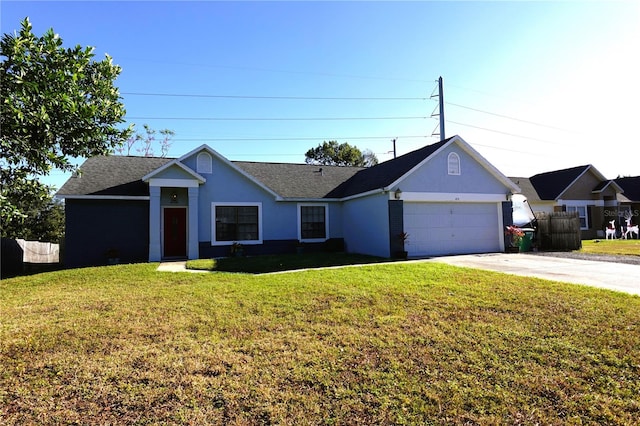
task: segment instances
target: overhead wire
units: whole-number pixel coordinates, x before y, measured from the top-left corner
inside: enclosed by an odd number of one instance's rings
[[[220,95],[198,94],[163,93],[124,92],[120,93],[124,95],[137,96],[162,97],[178,97],[201,98],[228,99],[254,99],[277,100],[349,100],[386,101],[428,100],[428,97],[332,97],[310,96],[272,96],[250,95]]]
[[[203,64],[193,63],[158,60],[141,59],[137,57],[130,58],[124,57],[121,59],[126,59],[131,61],[175,65],[182,67],[186,66],[217,69],[225,69],[249,71],[267,72],[300,75],[311,75],[325,77],[333,77],[357,79],[368,80],[399,81],[415,82],[426,83],[431,81],[422,79],[414,79],[399,77],[391,77],[371,76],[347,74],[331,73],[327,72],[313,71],[286,70],[278,69],[255,67],[220,65]]]
[[[409,116],[387,117],[287,117],[271,117],[273,118],[265,117],[144,117],[132,116],[126,118],[134,120],[169,120],[192,121],[325,121],[358,120],[401,120],[424,119],[429,118],[425,116]]]
[[[178,93],[143,92],[122,92],[123,95],[135,96],[164,97],[204,98],[217,99],[246,99],[269,100],[303,100],[356,101],[433,101],[432,97],[379,97],[325,96],[281,96],[247,95],[209,94]],[[154,117],[132,116],[127,118],[133,120],[169,120],[192,121],[338,121],[361,120],[422,120],[434,117],[422,116],[412,116],[354,117]],[[340,138],[314,137],[252,138],[177,138],[172,140],[177,141],[257,141],[325,140],[389,139],[389,136],[353,136]],[[546,128],[573,133],[577,132],[559,127],[506,115],[447,101],[445,104],[452,106],[501,118]],[[444,120],[449,123],[508,136],[550,144],[557,144],[560,142],[531,137],[451,120]],[[479,144],[478,145],[507,151],[524,153],[526,152],[486,145]],[[401,138],[428,138],[434,135],[409,135]],[[457,86],[453,86],[466,90],[470,90],[489,95],[488,93]]]
[[[187,142],[194,141],[293,141],[298,140],[302,141],[313,140],[358,140],[381,139],[386,139],[401,138],[405,139],[426,138],[431,136],[425,135],[405,135],[403,136],[364,136],[330,137],[283,137],[275,138],[277,137],[236,138],[232,137],[228,138],[221,137],[215,138],[180,138],[172,139],[172,141],[183,141]]]
[[[537,141],[550,144],[556,144],[559,142],[546,140],[510,133],[487,128],[479,126],[476,126],[455,121],[449,120],[445,120],[446,122],[463,126],[477,129],[492,132],[509,136],[515,137]]]
[[[531,121],[508,116],[483,110],[454,103],[445,101],[445,104],[469,110],[503,118],[511,120],[525,123],[533,125],[552,129],[559,130],[572,133],[578,133],[571,130],[566,129],[558,127]]]

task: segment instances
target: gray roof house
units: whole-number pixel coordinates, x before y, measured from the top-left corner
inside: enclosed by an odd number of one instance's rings
[[[526,196],[530,206],[534,212],[577,211],[581,221],[582,239],[591,239],[604,236],[604,230],[610,220],[617,218],[618,204],[617,197],[624,191],[616,181],[606,179],[592,164],[574,167],[537,174],[528,178],[524,177],[510,177],[512,181],[521,188],[522,194]]]
[[[240,243],[248,255],[292,252],[301,243],[310,249],[330,248],[390,258],[402,250],[415,257],[459,253],[497,252],[505,249],[504,226],[511,224],[511,194],[520,192],[520,188],[500,172],[458,135],[368,168],[261,162],[230,161],[205,144],[178,158],[107,156],[89,158],[56,194],[65,199],[66,219],[65,264],[70,267],[105,264],[107,256],[117,255],[121,262],[158,261],[165,259],[208,258],[229,255],[233,243]],[[399,236],[408,232],[409,238],[404,244]]]

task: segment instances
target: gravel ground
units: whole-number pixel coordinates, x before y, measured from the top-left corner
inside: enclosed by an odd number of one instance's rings
[[[597,261],[617,263],[622,263],[636,265],[640,265],[640,256],[607,255],[572,252],[529,252],[529,254],[534,254],[544,256],[550,256],[555,257],[577,259]]]

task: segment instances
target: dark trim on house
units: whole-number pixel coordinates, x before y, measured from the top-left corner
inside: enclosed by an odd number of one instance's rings
[[[105,265],[111,263],[128,263],[147,262],[149,249],[149,201],[111,200],[86,200],[68,199],[65,203],[65,224],[66,228],[65,245],[65,267],[69,268]]]
[[[504,227],[503,231],[506,231],[506,226],[513,226],[513,203],[510,201],[503,201],[502,204],[502,219]],[[506,232],[503,232],[504,244],[505,248],[509,247],[511,243],[511,236],[507,235]]]
[[[389,200],[388,202],[389,216],[389,231],[390,253],[392,257],[399,257],[398,253],[406,250],[399,235],[404,232],[403,215],[403,200]]]

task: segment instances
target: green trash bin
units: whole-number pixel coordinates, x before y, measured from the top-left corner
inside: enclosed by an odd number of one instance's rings
[[[525,235],[521,238],[519,246],[519,251],[522,252],[527,252],[531,251],[532,245],[532,234],[528,232],[525,232]]]

